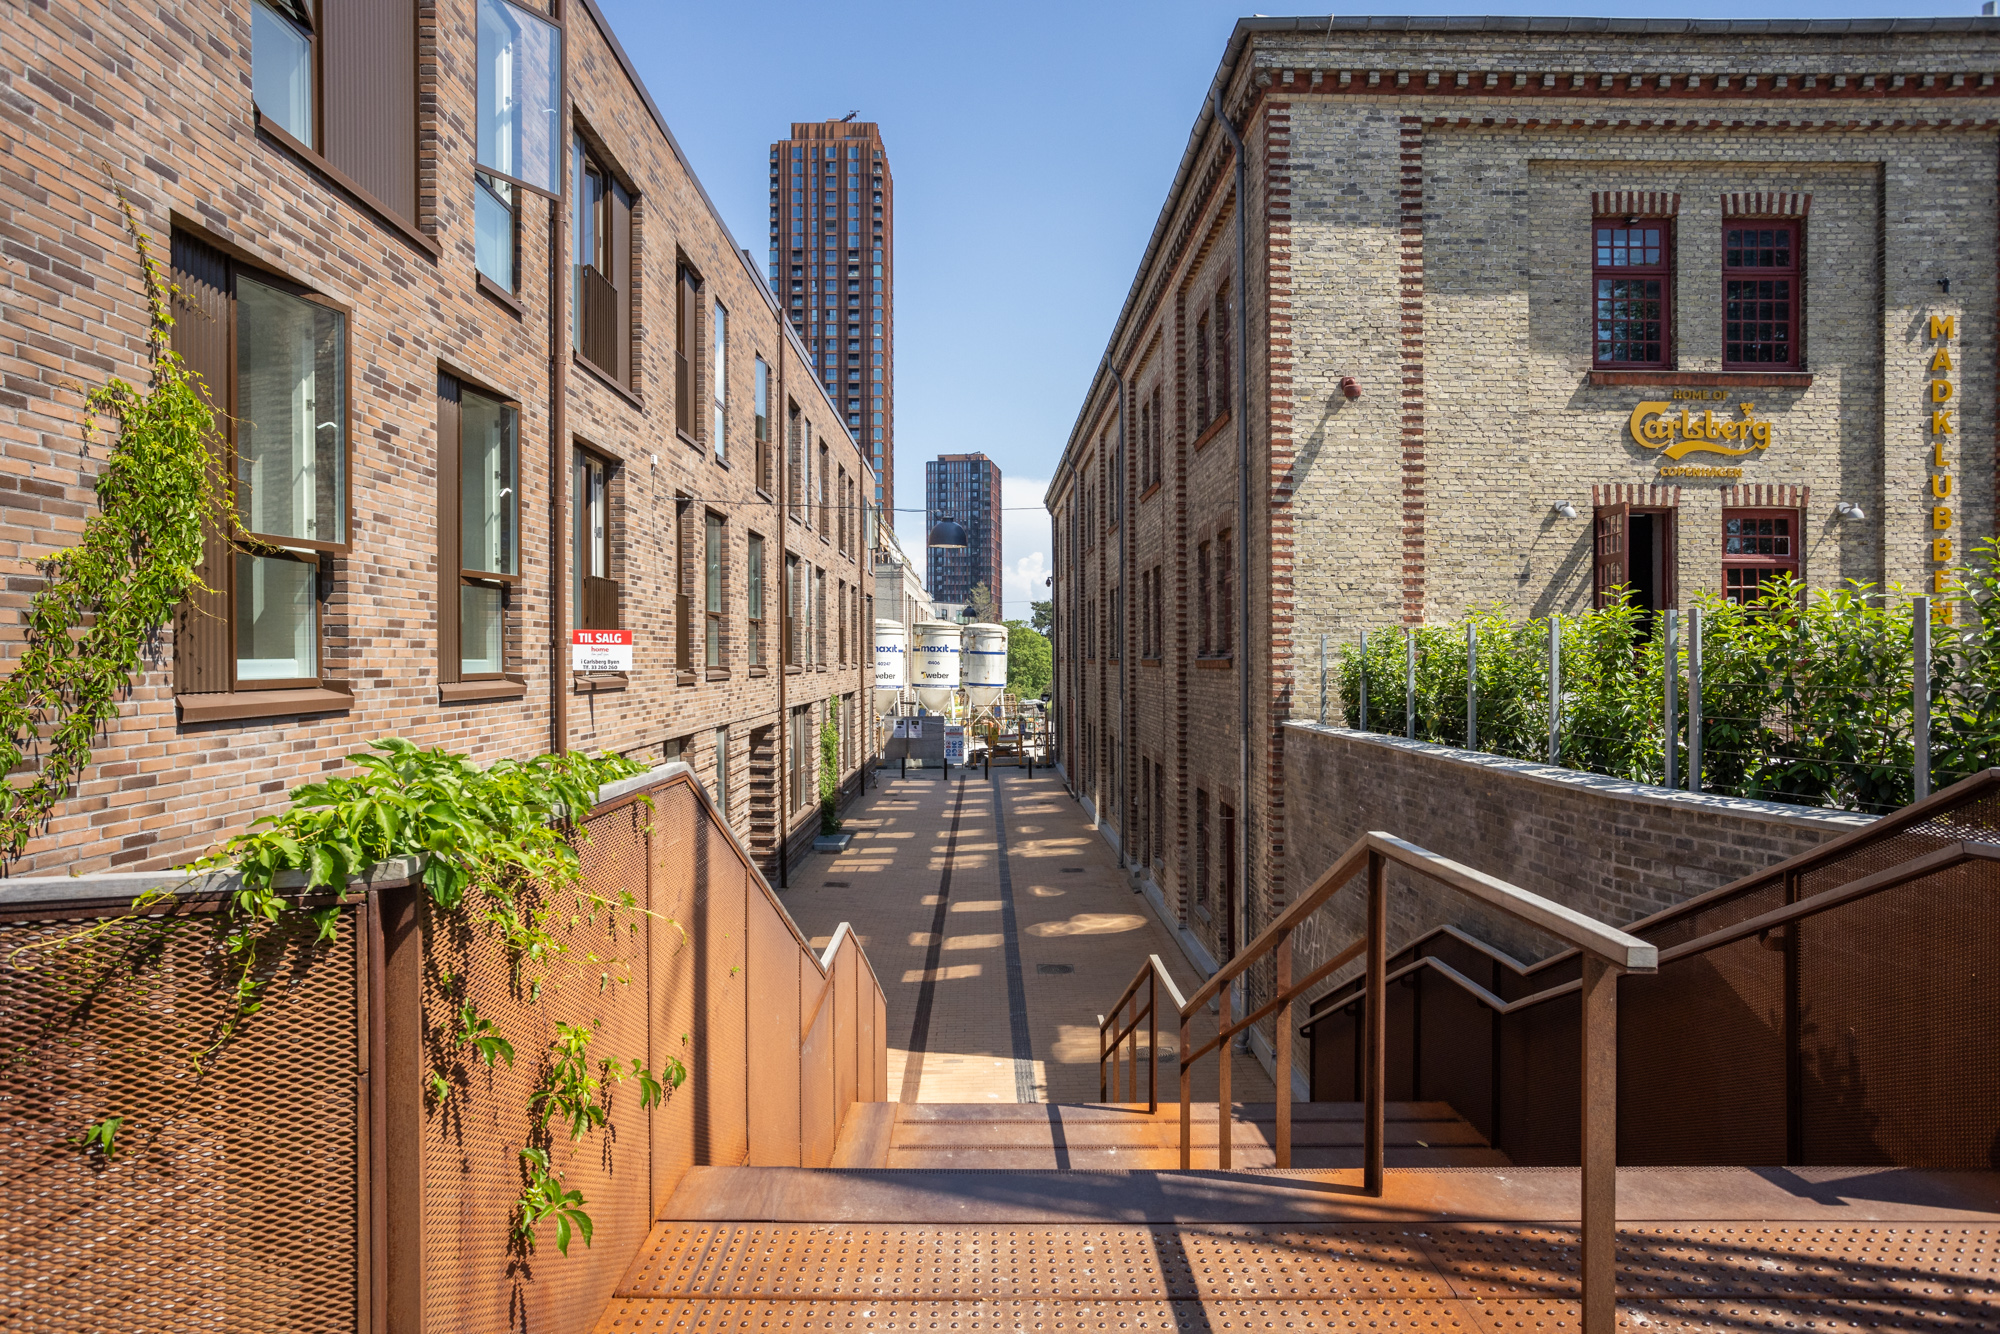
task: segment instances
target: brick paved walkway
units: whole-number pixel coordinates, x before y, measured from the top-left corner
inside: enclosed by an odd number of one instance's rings
[[[846,854],[816,856],[793,873],[782,900],[818,949],[842,921],[851,922],[882,982],[887,1000],[891,1100],[913,1102],[1083,1102],[1097,1099],[1097,1016],[1116,998],[1151,953],[1159,954],[1185,994],[1200,978],[1140,896],[1128,888],[1111,852],[1054,775],[995,770],[991,783],[976,775],[944,783],[934,770],[901,780],[885,777],[845,821],[856,838]],[[1274,1086],[1254,1058],[1235,1057],[1231,1096],[1238,1102],[1269,1102]],[[1214,1099],[1218,1066],[1206,1057],[1195,1070],[1194,1097]],[[1160,1067],[1161,1098],[1176,1098],[1177,1067],[1171,1060]],[[1162,1049],[1177,1051],[1177,1035],[1171,1022],[1161,1024]],[[1213,1016],[1205,1012],[1196,1022],[1197,1044],[1213,1033]],[[996,832],[996,797],[1005,822]]]

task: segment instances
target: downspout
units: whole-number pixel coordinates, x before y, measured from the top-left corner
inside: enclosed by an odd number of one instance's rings
[[[562,45],[563,76],[560,123],[565,129],[564,162],[551,230],[552,257],[550,314],[551,404],[551,567],[552,589],[550,624],[551,753],[562,754],[569,751],[567,711],[569,688],[565,554],[566,484],[569,470],[566,415],[570,284],[567,280],[567,223],[570,204],[571,172],[568,135],[573,134],[571,104],[567,86],[568,42]],[[448,608],[440,608],[440,615],[449,614]]]
[[[1121,615],[1117,631],[1120,637],[1121,725],[1118,774],[1119,800],[1119,865],[1129,866],[1131,798],[1129,776],[1132,741],[1130,730],[1131,689],[1131,647],[1127,631],[1132,593],[1129,576],[1130,572],[1132,527],[1126,493],[1125,386],[1122,376],[1107,354],[1103,364],[1114,380],[1117,390],[1118,481],[1120,492],[1118,519],[1121,531],[1119,611]]]
[[[1244,945],[1248,934],[1250,888],[1251,728],[1251,634],[1250,545],[1251,501],[1247,368],[1248,267],[1247,262],[1247,172],[1243,140],[1224,110],[1222,86],[1218,85],[1213,96],[1214,117],[1230,141],[1234,156],[1237,297],[1234,359],[1236,432],[1238,449],[1238,631],[1237,638],[1239,701],[1239,794],[1242,805],[1238,831],[1238,887],[1236,921],[1232,930],[1231,956]],[[1247,1013],[1246,978],[1238,977],[1237,1014]]]

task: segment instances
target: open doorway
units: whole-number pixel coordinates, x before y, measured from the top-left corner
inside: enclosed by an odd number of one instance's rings
[[[1630,587],[1633,604],[1651,613],[1677,605],[1677,509],[1670,507],[1637,507],[1621,502],[1595,508],[1594,606],[1601,607],[1616,599],[1614,589]]]

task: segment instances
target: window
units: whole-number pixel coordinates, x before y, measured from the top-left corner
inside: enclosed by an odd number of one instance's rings
[[[1151,837],[1149,841],[1150,863],[1163,864],[1166,860],[1166,828],[1164,820],[1164,773],[1161,765],[1156,762],[1153,767]]]
[[[1630,218],[1599,218],[1594,224],[1593,267],[1594,299],[1594,364],[1600,367],[1665,367],[1670,364],[1671,220]]]
[[[788,452],[786,486],[786,503],[789,514],[795,520],[803,520],[805,475],[804,471],[811,447],[810,424],[806,422],[796,404],[790,404],[789,409]]]
[[[1197,656],[1204,657],[1212,655],[1214,642],[1212,627],[1212,543],[1204,541],[1198,544],[1196,563],[1196,606]]]
[[[771,485],[770,470],[770,368],[761,355],[756,357],[754,364],[755,457],[754,461],[755,485],[768,493]]]
[[[1152,638],[1153,634],[1152,611],[1153,604],[1152,589],[1153,571],[1149,569],[1141,571],[1142,582],[1140,594],[1141,608],[1140,635],[1140,651],[1142,659],[1154,657]]]
[[[1233,582],[1234,566],[1231,556],[1231,533],[1225,529],[1215,540],[1215,576],[1216,588],[1215,607],[1216,623],[1214,635],[1215,653],[1220,656],[1231,656],[1233,646]]]
[[[730,815],[729,727],[725,725],[717,728],[714,735],[715,753],[715,781],[714,794],[719,813],[726,822]]]
[[[203,379],[219,408],[218,427],[234,484],[238,522],[254,545],[211,532],[198,571],[205,589],[190,595],[176,629],[176,687],[182,694],[315,686],[322,676],[320,610],[325,555],[346,550],[348,542],[347,317],[341,310],[283,281],[242,267],[183,233],[172,238],[172,268],[182,312],[173,334],[174,348]]]
[[[1722,557],[1724,594],[1729,601],[1741,603],[1754,600],[1763,588],[1782,575],[1796,578],[1799,569],[1797,548],[1798,512],[1793,510],[1728,510],[1723,511],[1724,549]]]
[[[1798,368],[1800,361],[1797,347],[1801,325],[1798,249],[1793,223],[1764,223],[1725,227],[1723,254],[1724,315],[1724,369]]]
[[[1232,958],[1237,944],[1234,939],[1237,894],[1236,813],[1229,804],[1219,804],[1220,835],[1218,849],[1220,890],[1222,917],[1217,930],[1217,938],[1224,960]]]
[[[1232,370],[1228,292],[1226,286],[1218,289],[1213,304],[1215,354],[1214,375],[1215,387],[1214,418],[1226,417],[1232,410],[1231,387]]]
[[[718,668],[724,666],[723,644],[724,572],[724,532],[722,515],[708,510],[705,514],[704,543],[705,654],[707,667]]]
[[[483,172],[475,172],[474,221],[475,262],[478,272],[510,294],[518,290],[518,192],[512,183]]]
[[[837,548],[844,553],[848,548],[848,509],[849,483],[846,471],[843,466],[838,472],[838,486],[835,493],[835,503],[838,515],[837,522]]]
[[[809,567],[812,586],[812,600],[808,612],[811,622],[811,631],[808,648],[814,666],[823,666],[827,659],[826,628],[826,588],[825,571],[815,567]]]
[[[1151,486],[1155,479],[1153,471],[1153,422],[1150,398],[1142,398],[1139,411],[1139,447],[1141,471],[1140,484],[1142,492]]]
[[[1210,365],[1211,344],[1208,313],[1204,312],[1197,317],[1195,336],[1195,432],[1198,437],[1212,421]]]
[[[1212,850],[1210,844],[1210,798],[1206,790],[1197,788],[1195,798],[1195,903],[1203,906],[1207,905]]]
[[[1122,599],[1122,589],[1115,586],[1109,592],[1110,623],[1107,630],[1106,659],[1113,661],[1121,660],[1124,634],[1126,628],[1125,609]]]
[[[613,466],[600,456],[580,448],[574,455],[574,492],[572,499],[575,521],[573,541],[575,629],[619,629],[620,586],[612,577],[609,485]]]
[[[251,0],[252,97],[260,127],[328,165],[374,210],[413,228],[417,211],[417,57],[415,0]]]
[[[801,667],[801,627],[798,623],[800,613],[799,562],[795,556],[786,555],[784,569],[783,650],[786,667],[794,668]]]
[[[807,804],[810,785],[813,744],[811,718],[811,704],[796,706],[791,712],[791,739],[789,759],[790,810],[795,812]],[[779,837],[782,844],[784,834],[781,830]]]
[[[1152,630],[1152,658],[1163,658],[1164,628],[1164,567],[1156,564],[1151,573],[1151,607],[1150,622]]]
[[[727,311],[718,301],[713,308],[712,360],[710,374],[712,414],[711,427],[711,445],[717,462],[727,462],[727,435],[726,416],[727,394]]]
[[[846,581],[841,580],[837,582],[836,617],[838,625],[837,636],[837,656],[835,661],[845,664],[848,659],[848,630],[849,626],[848,605],[849,590]]]
[[[830,510],[830,451],[827,445],[821,444],[819,451],[819,461],[817,501],[819,509],[818,529],[823,539],[831,537]]]
[[[677,272],[676,297],[675,396],[677,429],[691,441],[695,438],[698,427],[695,399],[696,394],[694,360],[699,343],[697,326],[700,307],[700,283],[693,271],[682,263]]]
[[[561,89],[562,54],[560,28],[507,0],[479,0],[477,166],[552,196],[559,195],[562,164]],[[379,43],[380,29],[370,35],[370,51]]]
[[[443,681],[497,680],[505,675],[507,657],[507,609],[521,575],[518,409],[441,374],[438,381],[438,472],[440,649]]]
[[[632,272],[631,239],[632,195],[601,162],[580,133],[574,139],[574,330],[574,345],[577,352],[598,371],[622,386],[629,384],[632,370],[630,349]]]
[[[746,567],[746,600],[748,635],[748,662],[751,667],[762,667],[766,665],[764,638],[764,538],[752,533],[748,539]]]

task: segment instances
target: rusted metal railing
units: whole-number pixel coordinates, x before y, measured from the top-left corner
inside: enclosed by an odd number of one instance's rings
[[[1583,1328],[1586,1334],[1610,1334],[1616,1325],[1614,1284],[1618,978],[1625,972],[1655,972],[1660,958],[1655,945],[1382,831],[1365,834],[1299,898],[1179,1005],[1180,1166],[1192,1167],[1191,1071],[1196,1060],[1219,1050],[1217,1111],[1218,1167],[1231,1167],[1230,1039],[1275,1012],[1276,1166],[1291,1166],[1292,1005],[1296,999],[1349,963],[1364,956],[1363,1177],[1365,1192],[1379,1196],[1384,1190],[1386,1094],[1387,873],[1394,863],[1560,940],[1582,955],[1582,1238]],[[1363,936],[1301,977],[1294,979],[1292,937],[1300,925],[1364,870],[1368,886]],[[1154,1016],[1153,978],[1172,984],[1156,955],[1145,964],[1100,1026],[1100,1093],[1104,1092],[1104,1061],[1111,1057],[1114,1089],[1118,1045],[1136,1033],[1139,1014],[1121,1025],[1119,1015],[1145,982],[1150,990],[1144,1017]],[[1271,997],[1239,1018],[1233,1017],[1231,983],[1269,956],[1276,971]],[[1218,1008],[1215,1036],[1196,1049],[1189,1042],[1191,1020],[1212,999]]]
[[[1152,955],[1111,1008],[1111,1023],[1100,1014],[1099,1101],[1113,1100],[1118,1092],[1121,1052],[1128,1047],[1126,1102],[1137,1102],[1138,1026],[1142,1019],[1147,1022],[1146,1062],[1148,1069],[1148,1111],[1155,1114],[1158,1109],[1157,1077],[1159,1060],[1158,1029],[1159,988],[1164,987],[1177,1017],[1185,1007],[1181,994],[1158,955]],[[1137,997],[1143,984],[1146,992],[1142,1006]],[[1131,1011],[1128,1023],[1119,1018],[1127,1009]],[[1185,1046],[1185,1028],[1183,1024],[1182,1050]]]

